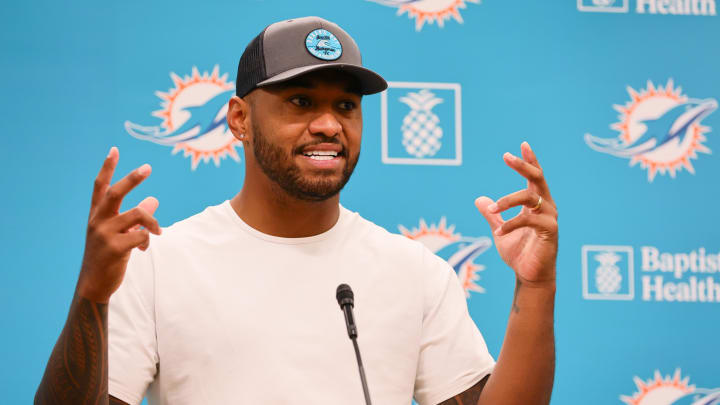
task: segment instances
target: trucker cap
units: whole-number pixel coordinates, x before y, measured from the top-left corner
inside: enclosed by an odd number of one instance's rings
[[[335,24],[318,17],[304,17],[279,22],[269,25],[256,37],[251,41],[240,58],[236,82],[236,96],[243,97],[257,87],[282,82],[312,71],[323,69],[336,69],[352,75],[358,80],[360,93],[368,95],[380,92],[387,88],[387,82],[378,74],[362,66],[361,56],[358,46],[349,34]]]

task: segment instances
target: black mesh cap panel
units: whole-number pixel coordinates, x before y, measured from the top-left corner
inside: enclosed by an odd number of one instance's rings
[[[311,16],[277,22],[268,26],[249,43],[239,61],[236,82],[236,96],[243,97],[258,87],[282,82],[319,69],[338,69],[354,76],[359,82],[361,94],[373,94],[387,89],[387,82],[378,74],[362,66],[362,59],[356,43],[347,32],[335,24],[321,18]],[[318,46],[307,43],[309,34],[320,29],[325,30],[336,37],[342,48],[339,56],[333,60],[326,60],[312,53],[308,46]]]
[[[266,31],[264,30],[250,42],[244,52],[239,62],[236,83],[236,96],[243,97],[255,88],[258,83],[266,79],[266,73],[265,62],[263,52],[263,37]]]

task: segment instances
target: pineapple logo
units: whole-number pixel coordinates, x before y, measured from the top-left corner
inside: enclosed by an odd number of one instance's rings
[[[579,11],[588,12],[605,12],[628,13],[628,0],[577,0],[577,6]]]
[[[583,298],[590,300],[634,300],[633,248],[629,246],[591,246],[582,246],[582,268]]]
[[[388,164],[435,165],[458,166],[462,164],[461,108],[461,85],[456,83],[398,82],[389,82],[387,91],[381,92],[382,162]]]
[[[439,124],[439,117],[432,112],[432,108],[444,101],[440,98],[436,98],[435,94],[426,89],[416,92],[409,92],[406,96],[398,99],[409,106],[411,110],[405,117],[401,128],[403,135],[402,143],[408,153],[413,156],[420,158],[427,156],[432,156],[436,154],[441,146],[440,140],[443,135],[443,131]]]
[[[595,258],[601,265],[596,269],[595,280],[596,286],[598,291],[603,294],[613,294],[619,291],[621,286],[622,280],[619,267],[616,266],[616,263],[621,260],[620,256],[612,252],[604,252],[595,256]]]

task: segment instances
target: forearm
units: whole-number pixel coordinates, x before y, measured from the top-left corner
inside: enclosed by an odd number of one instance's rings
[[[108,305],[91,301],[76,294],[73,300],[65,326],[53,350],[41,382],[35,396],[34,404],[108,404],[108,345],[107,341],[108,321]]]
[[[553,384],[555,361],[554,328],[554,315],[555,285],[554,281],[541,285],[517,283],[514,298],[503,345],[495,368],[482,392],[478,405],[507,404],[549,404]]]

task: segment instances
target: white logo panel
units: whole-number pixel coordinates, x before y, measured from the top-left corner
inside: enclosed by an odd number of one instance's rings
[[[386,164],[425,165],[443,165],[458,166],[462,164],[461,85],[456,83],[388,82],[388,89],[381,94],[382,162]]]
[[[629,246],[617,246],[587,245],[582,247],[582,268],[583,298],[589,300],[634,300],[634,286],[633,249]]]
[[[577,7],[579,11],[588,12],[602,12],[623,13],[627,13],[629,9],[629,0],[577,0]]]

